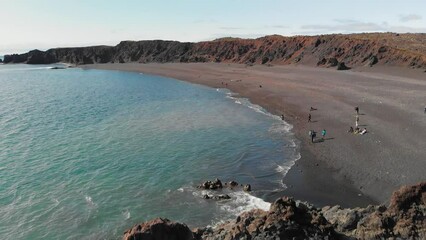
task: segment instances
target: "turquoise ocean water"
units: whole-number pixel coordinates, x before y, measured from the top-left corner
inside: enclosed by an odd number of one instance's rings
[[[76,69],[50,70],[50,66],[0,65],[0,239],[120,239],[124,230],[139,222],[158,217],[165,217],[186,223],[191,227],[216,224],[222,221],[233,218],[244,210],[269,207],[270,196],[285,187],[282,181],[283,176],[299,156],[297,144],[290,131],[291,126],[244,99],[235,98],[232,94],[222,89],[214,89],[162,77],[126,72]],[[250,183],[254,191],[250,194],[239,191],[228,192],[233,199],[219,202],[202,199],[202,195],[206,193],[195,188],[198,183],[217,177],[224,181],[235,180],[242,183]]]

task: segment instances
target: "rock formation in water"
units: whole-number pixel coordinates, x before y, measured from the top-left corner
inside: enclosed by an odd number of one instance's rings
[[[275,201],[271,206],[269,211],[255,210],[243,213],[234,220],[219,225],[213,228],[209,227],[191,230],[186,225],[159,218],[137,225],[125,232],[123,239],[127,240],[162,239],[174,239],[178,240],[203,239],[211,240],[222,239],[426,239],[426,181],[413,186],[402,187],[392,195],[389,206],[369,206],[365,208],[343,209],[339,206],[318,208],[304,202],[296,201],[291,198],[283,197]]]
[[[287,37],[275,35],[254,39],[224,38],[210,41],[196,43],[154,40],[150,41],[124,41],[115,46],[100,46],[69,48],[61,48],[51,49],[44,52],[36,50],[23,54],[6,55],[4,59],[5,63],[18,63],[41,64],[60,62],[75,64],[110,63],[125,63],[132,62],[147,63],[154,62],[158,63],[175,62],[213,62],[236,63],[252,65],[257,64],[277,65],[292,64],[302,64],[316,66],[337,67],[342,61],[341,68],[345,65],[349,67],[382,65],[397,66],[403,66],[415,68],[426,68],[426,34],[364,33],[366,34],[338,34],[314,36],[303,36]]]

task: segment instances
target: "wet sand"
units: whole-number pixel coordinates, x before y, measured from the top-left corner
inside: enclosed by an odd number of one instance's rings
[[[126,64],[108,64],[86,65],[83,68],[131,71],[164,76],[218,88],[227,88],[243,97],[249,98],[251,102],[259,105],[276,115],[284,114],[286,121],[294,125],[293,131],[301,143],[301,158],[282,181],[289,187],[283,192],[270,197],[271,202],[275,197],[287,195],[319,205],[339,204],[346,207],[363,206],[373,203],[384,203],[400,185],[413,184],[425,179],[426,161],[426,115],[424,111],[426,103],[426,73],[419,70],[386,67],[360,68],[347,71],[339,71],[331,69],[301,66],[266,66],[256,65],[251,67],[237,64],[198,63],[182,64],[178,63],[158,64],[145,64],[130,63]],[[360,128],[367,128],[368,132],[365,136],[346,133],[350,126],[355,127],[355,105],[360,107]],[[308,130],[315,130],[319,136],[322,129],[328,130],[324,142],[311,143],[308,134]],[[309,112],[312,116],[312,122],[307,122]],[[311,106],[318,110],[310,111]]]

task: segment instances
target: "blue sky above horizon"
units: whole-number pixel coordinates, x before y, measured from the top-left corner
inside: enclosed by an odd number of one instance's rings
[[[122,40],[136,40],[159,39],[185,41],[202,41],[231,36],[235,37],[254,38],[266,35],[277,34],[288,36],[297,35],[311,35],[337,33],[380,32],[426,32],[426,0],[360,0],[356,1],[340,0],[319,1],[311,0],[288,1],[270,0],[179,0],[135,1],[81,0],[66,1],[50,0],[0,0],[1,21],[0,22],[0,55],[18,52],[25,52],[32,49],[45,49],[59,47],[98,45],[115,45]]]

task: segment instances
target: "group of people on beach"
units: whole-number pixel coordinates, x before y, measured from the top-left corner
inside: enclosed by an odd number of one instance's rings
[[[317,134],[314,130],[310,130],[309,133],[308,133],[311,139],[312,144],[313,143],[315,142],[315,137],[316,139]],[[327,135],[327,130],[325,129],[324,128],[321,132],[321,137],[322,135],[321,141],[324,141],[325,139],[326,133]],[[312,122],[312,116],[309,112],[308,117],[308,123],[311,122]],[[314,111],[318,109],[312,107],[311,106],[310,111]]]
[[[315,137],[316,139],[317,134],[314,130],[310,130],[309,133],[310,138],[311,136],[311,142],[314,143],[315,141]],[[321,132],[322,137],[321,140],[322,141],[324,141],[327,131],[324,128]]]
[[[361,130],[359,127],[359,108],[357,105],[355,108],[356,115],[355,128],[355,130],[351,125],[348,131],[348,133],[358,134],[363,135],[366,133],[367,133],[367,129],[365,128]]]
[[[351,125],[350,128],[348,131],[350,133],[363,135],[367,133],[367,129],[366,128],[360,129],[359,126],[359,108],[357,105],[355,108],[356,115],[355,124],[355,130]],[[317,136],[317,132],[313,131],[315,130],[310,130],[308,134],[311,139],[311,142],[314,143]],[[325,136],[327,133],[326,129],[323,129],[321,132],[321,137],[322,135],[321,141],[323,141],[325,140]],[[312,122],[312,116],[310,112],[308,115],[308,123]],[[311,107],[310,110],[311,111],[318,110],[315,108]],[[282,118],[284,121],[284,117],[282,114]]]

